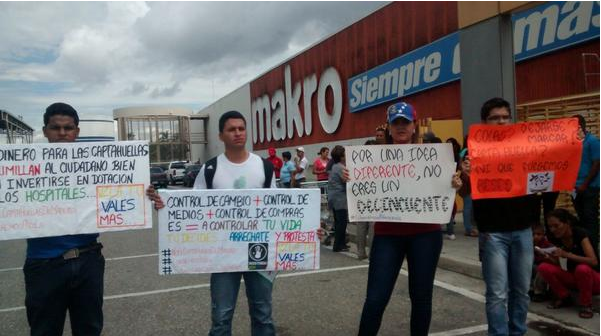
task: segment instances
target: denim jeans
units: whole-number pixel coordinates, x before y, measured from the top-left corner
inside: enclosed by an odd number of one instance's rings
[[[74,259],[65,260],[61,258],[47,259],[26,259],[23,269],[24,274],[26,295],[25,302],[28,322],[31,329],[31,335],[62,335],[64,327],[67,309],[69,313],[73,336],[82,335],[100,335],[103,327],[103,285],[105,262],[102,252],[98,250],[85,253]]]
[[[488,335],[523,335],[527,332],[526,319],[528,311],[529,299],[528,293],[532,271],[533,253],[532,229],[528,229],[506,232],[497,232],[493,233],[485,232],[479,234],[482,241],[482,271],[484,280],[486,284],[486,312],[488,323]]]
[[[464,203],[463,210],[463,221],[464,229],[466,234],[471,232],[473,228],[472,224],[473,212],[473,203],[472,199],[471,194],[464,197],[463,198]]]
[[[579,225],[587,230],[591,237],[591,243],[598,256],[599,230],[599,189],[589,188],[578,194],[575,199],[573,199],[574,206],[579,218]]]
[[[357,254],[359,258],[367,258],[366,247],[370,247],[373,245],[374,223],[372,222],[356,222],[356,232]]]
[[[335,228],[335,238],[333,248],[334,252],[340,251],[346,247],[346,231],[348,220],[348,209],[340,209],[334,210]]]
[[[409,275],[409,294],[411,301],[411,312],[410,327],[412,336],[427,335],[431,319],[433,286],[436,269],[442,246],[442,235],[441,230],[408,236],[375,236],[370,255],[370,262],[368,276],[367,295],[364,305],[360,323],[359,336],[377,335],[385,309],[390,299],[404,259],[407,256]]]
[[[231,335],[232,321],[236,305],[241,278],[244,278],[245,285],[249,309],[249,314],[251,318],[251,335],[256,336],[275,335],[275,327],[272,318],[272,291],[273,283],[268,280],[257,272],[234,272],[232,273],[213,273],[210,280],[211,286],[212,325],[209,334],[211,336]]]
[[[450,220],[446,225],[446,234],[449,235],[454,235],[455,216],[457,211],[457,204],[455,200]]]
[[[452,220],[450,222],[446,224],[446,229],[445,233],[448,235],[453,235],[454,233],[454,228],[455,222],[456,221]]]

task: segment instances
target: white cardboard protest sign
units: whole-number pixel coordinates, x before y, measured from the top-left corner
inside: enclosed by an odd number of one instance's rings
[[[350,179],[346,186],[349,217],[349,221],[377,221],[415,223],[433,223],[444,224],[449,222],[455,199],[455,191],[451,186],[452,176],[456,172],[451,144],[410,144],[408,145],[389,145],[349,146],[345,147],[346,165],[349,171]]]
[[[151,205],[145,194],[145,189],[149,183],[149,144],[143,141],[118,142],[60,143],[5,145],[0,146],[0,240],[41,237],[147,228],[152,228]]]
[[[166,191],[162,189],[159,193],[167,207],[159,210],[159,274],[198,273],[318,269],[320,252],[319,239],[316,233],[320,223],[320,189],[233,189],[231,190],[188,190]]]

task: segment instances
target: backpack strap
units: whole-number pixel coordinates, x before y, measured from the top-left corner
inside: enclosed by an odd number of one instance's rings
[[[213,157],[205,163],[204,176],[207,189],[213,189],[213,180],[216,172],[217,166],[217,157]],[[263,188],[270,188],[272,181],[274,169],[273,164],[269,161],[263,158],[262,158],[265,177],[265,182],[264,180]]]
[[[264,169],[265,179],[263,186],[263,188],[270,188],[271,186],[274,171],[274,167],[272,163],[264,158],[262,158],[263,164]]]
[[[213,189],[213,179],[215,175],[217,167],[217,157],[213,157],[205,163],[204,175],[207,188],[208,189]]]

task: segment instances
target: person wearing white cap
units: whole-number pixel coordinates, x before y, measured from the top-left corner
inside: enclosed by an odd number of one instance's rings
[[[296,168],[295,173],[295,186],[300,187],[300,183],[302,183],[306,181],[305,170],[308,164],[308,161],[304,154],[305,154],[305,151],[303,147],[299,147],[295,150],[297,151],[297,156],[295,159]]]

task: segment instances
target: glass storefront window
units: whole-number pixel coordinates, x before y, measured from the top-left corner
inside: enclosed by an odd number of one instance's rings
[[[181,130],[187,130],[189,121],[187,117],[175,117],[150,116],[146,117],[129,118],[125,120],[124,124],[126,128],[124,140],[146,140],[150,142],[150,159],[151,163],[164,163],[172,161],[184,161],[189,160],[189,143],[188,136],[182,136]]]

